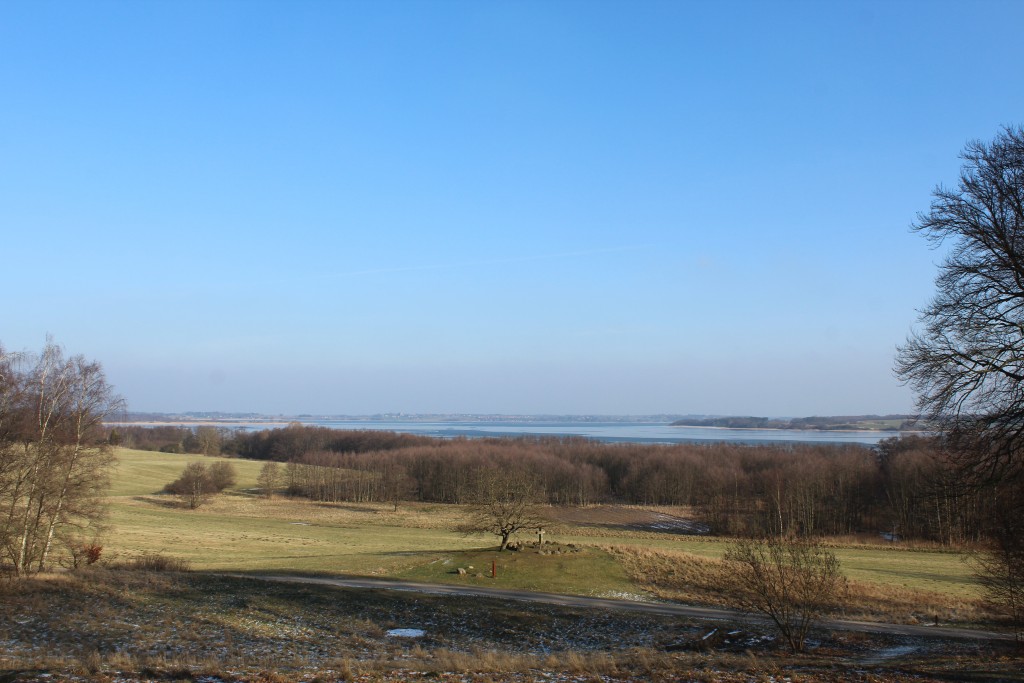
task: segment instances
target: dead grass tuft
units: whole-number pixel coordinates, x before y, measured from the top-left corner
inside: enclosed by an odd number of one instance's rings
[[[429,661],[423,663],[429,670],[439,673],[447,672],[468,673],[484,673],[526,671],[537,666],[537,658],[531,655],[514,654],[493,649],[475,648],[469,651],[461,651],[444,648],[439,648],[432,652]]]

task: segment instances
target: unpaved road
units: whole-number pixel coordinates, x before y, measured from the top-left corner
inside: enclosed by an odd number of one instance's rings
[[[313,577],[289,575],[223,573],[224,576],[290,583],[323,585],[350,588],[402,591],[438,595],[445,595],[531,602],[571,607],[636,612],[711,620],[746,621],[769,623],[769,619],[723,608],[689,606],[672,603],[650,602],[545,593],[449,584],[436,584],[361,577]],[[911,625],[845,620],[825,619],[818,623],[819,629],[959,640],[1013,640],[1012,634],[953,627]]]

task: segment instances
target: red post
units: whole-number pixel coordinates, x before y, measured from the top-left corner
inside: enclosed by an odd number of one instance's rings
[[[496,578],[496,560],[492,560],[492,578]]]

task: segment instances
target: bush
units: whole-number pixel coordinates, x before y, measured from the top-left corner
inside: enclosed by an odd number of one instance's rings
[[[231,463],[225,462],[216,462],[208,468],[207,475],[212,486],[217,492],[221,492],[235,484],[237,479],[235,468]]]
[[[236,473],[233,465],[226,462],[216,462],[208,467],[202,462],[193,462],[186,466],[179,478],[165,486],[164,491],[181,496],[190,509],[194,509],[200,506],[210,494],[221,492],[236,483]]]
[[[762,613],[773,621],[793,652],[802,651],[808,630],[821,615],[837,606],[846,595],[847,584],[835,555],[816,540],[773,536],[762,540],[738,540],[728,548],[724,559],[735,568],[722,580],[725,592],[732,592],[739,605],[749,611]]]
[[[190,562],[185,559],[157,553],[148,553],[130,559],[117,565],[115,568],[138,571],[161,572],[185,572],[190,571]]]

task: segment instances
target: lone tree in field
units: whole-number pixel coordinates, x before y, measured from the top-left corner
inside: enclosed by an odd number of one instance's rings
[[[961,153],[963,163],[957,188],[936,188],[929,212],[921,214],[913,228],[937,245],[945,243],[950,248],[936,279],[937,295],[920,313],[921,326],[899,350],[896,373],[916,391],[920,412],[942,431],[961,485],[987,490],[995,508],[990,523],[989,535],[997,545],[1024,546],[1024,525],[1016,525],[1015,538],[1007,538],[999,519],[1024,518],[1024,128],[1008,126],[989,143],[974,140]],[[1022,572],[1007,566],[1002,576],[1020,581]],[[997,548],[991,557],[994,563],[1011,557]]]
[[[544,518],[540,515],[538,506],[541,499],[542,487],[532,473],[523,470],[494,467],[486,469],[478,473],[473,486],[473,517],[466,530],[495,534],[500,537],[499,552],[507,547],[511,536],[524,529],[535,529],[544,525]]]
[[[847,584],[835,555],[814,539],[790,539],[778,535],[759,540],[745,539],[735,542],[726,550],[725,559],[730,565],[730,573],[723,579],[723,588],[732,595],[743,609],[764,614],[773,621],[793,652],[802,651],[809,630],[820,616],[840,605],[846,593]]]

